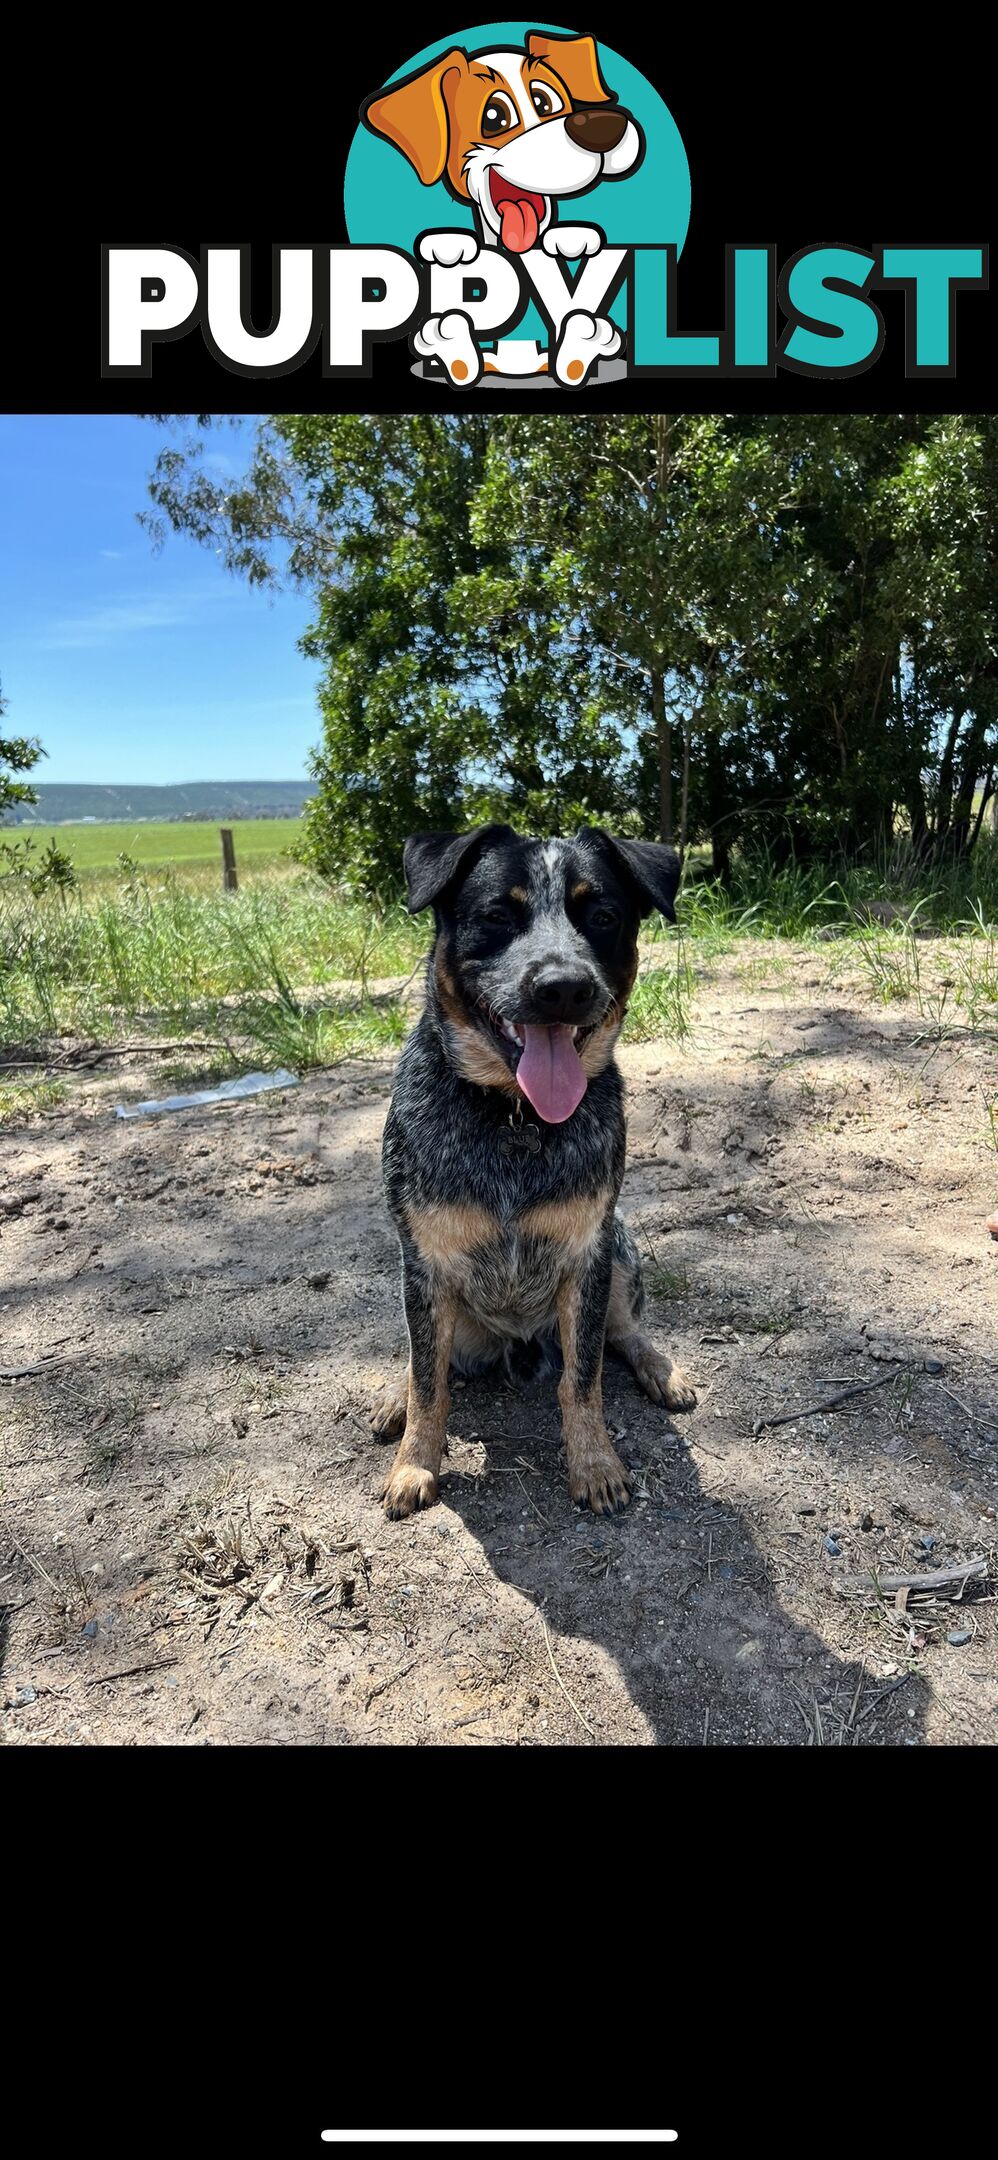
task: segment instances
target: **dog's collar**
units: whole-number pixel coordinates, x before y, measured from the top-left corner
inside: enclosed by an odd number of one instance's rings
[[[499,1136],[499,1151],[507,1155],[524,1152],[535,1154],[539,1153],[542,1145],[542,1136],[540,1128],[533,1120],[524,1118],[522,1097],[517,1095],[514,1109],[508,1114],[507,1127]]]

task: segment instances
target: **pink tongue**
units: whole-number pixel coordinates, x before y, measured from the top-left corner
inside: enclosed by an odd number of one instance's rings
[[[539,220],[532,202],[528,199],[515,199],[507,198],[502,201],[500,208],[502,245],[510,252],[525,252],[536,244],[539,228]]]
[[[578,1106],[587,1089],[587,1078],[574,1046],[572,1028],[567,1025],[542,1026],[528,1025],[524,1027],[525,1043],[516,1070],[517,1085],[545,1122],[558,1123],[567,1120]]]

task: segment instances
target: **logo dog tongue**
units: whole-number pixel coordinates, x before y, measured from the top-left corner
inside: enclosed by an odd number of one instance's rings
[[[517,199],[507,199],[502,202],[500,213],[501,219],[501,238],[503,246],[510,252],[526,252],[536,244],[539,226],[539,221],[530,196]]]
[[[517,188],[494,170],[490,173],[490,186],[493,203],[499,214],[501,229],[501,243],[509,252],[522,253],[534,247],[538,238],[540,221],[544,214],[545,202],[542,196],[529,190]]]
[[[559,1123],[567,1120],[578,1106],[587,1089],[587,1078],[574,1045],[572,1028],[567,1025],[526,1025],[524,1029],[525,1043],[516,1068],[517,1085],[546,1123]]]

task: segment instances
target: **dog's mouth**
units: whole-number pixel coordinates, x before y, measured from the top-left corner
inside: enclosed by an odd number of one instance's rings
[[[489,171],[489,189],[493,206],[499,216],[501,244],[510,252],[523,253],[535,246],[547,205],[544,195],[514,185],[504,179],[493,166]]]
[[[516,1079],[518,1088],[545,1122],[555,1124],[568,1120],[580,1103],[589,1083],[580,1054],[601,1023],[599,1019],[587,1026],[545,1025],[508,1021],[483,999],[479,1000],[477,1010],[482,1022]]]

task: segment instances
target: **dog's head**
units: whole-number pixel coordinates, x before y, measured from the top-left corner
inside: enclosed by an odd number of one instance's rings
[[[362,111],[367,126],[399,148],[427,186],[444,179],[453,196],[476,205],[486,234],[514,254],[533,247],[551,219],[553,198],[578,195],[604,178],[620,178],[639,164],[644,145],[636,122],[615,101],[602,79],[595,41],[589,36],[556,36],[531,32],[524,48],[471,54],[455,47],[406,80],[373,95]]]
[[[463,835],[425,834],[407,840],[403,856],[410,913],[434,906],[438,933],[431,965],[431,992],[450,1060],[465,1079],[525,1096],[546,1123],[560,1124],[573,1115],[589,1083],[610,1059],[636,973],[638,922],[655,908],[672,920],[679,875],[678,856],[664,845],[611,837],[595,828],[583,828],[574,840],[524,840],[499,823]]]

